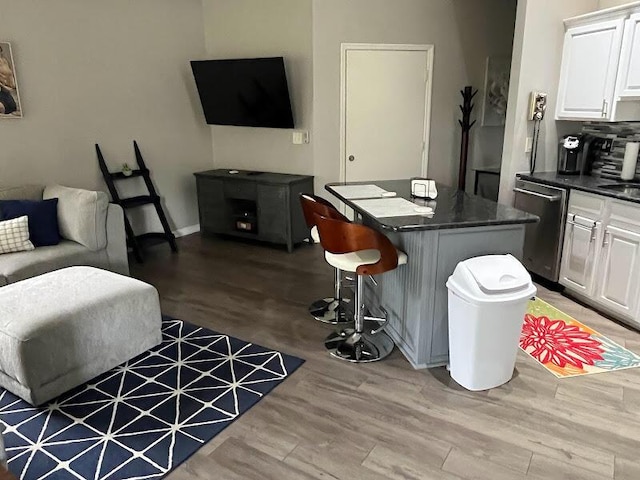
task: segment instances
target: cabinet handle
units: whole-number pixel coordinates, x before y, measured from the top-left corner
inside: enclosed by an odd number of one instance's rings
[[[603,99],[602,113],[602,117],[605,118],[607,117],[608,113],[608,103],[606,99]]]
[[[609,245],[610,241],[609,242],[610,236],[610,232],[606,230],[603,239],[603,247]]]

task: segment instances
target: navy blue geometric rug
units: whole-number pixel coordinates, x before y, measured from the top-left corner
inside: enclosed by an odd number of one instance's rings
[[[92,480],[152,479],[161,478],[184,461],[267,394],[302,364],[304,360],[274,351],[174,319],[163,320],[163,340],[162,344],[40,408],[35,408],[7,391],[0,389],[0,420],[7,428],[4,436],[9,458],[9,469],[21,479]]]

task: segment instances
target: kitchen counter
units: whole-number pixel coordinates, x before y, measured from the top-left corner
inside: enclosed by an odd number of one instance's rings
[[[534,223],[538,221],[538,217],[505,205],[498,204],[490,200],[439,184],[437,184],[438,195],[436,200],[430,201],[412,197],[410,191],[410,180],[401,180],[360,182],[346,183],[334,183],[326,185],[327,190],[363,217],[375,223],[380,229],[400,232],[409,231],[450,229],[473,227],[482,227]],[[419,206],[429,206],[435,210],[433,216],[417,215],[397,217],[375,218],[331,187],[335,186],[369,184],[375,185],[387,191],[396,193],[398,197],[408,200]]]
[[[530,181],[561,188],[572,189],[583,191],[637,203],[640,203],[640,197],[626,194],[624,192],[620,192],[604,188],[601,186],[619,183],[628,183],[622,181],[591,176],[575,175],[562,175],[555,172],[541,172],[543,173],[525,174],[519,174],[518,178],[526,181]]]
[[[374,314],[380,313],[379,306],[387,313],[388,322],[386,331],[414,368],[420,369],[446,365],[449,360],[448,325],[448,293],[446,282],[459,262],[476,256],[508,253],[522,259],[526,226],[539,220],[537,216],[438,184],[438,195],[435,202],[412,198],[410,194],[410,179],[396,181],[379,181],[359,182],[359,184],[373,184],[417,205],[428,205],[436,210],[432,217],[411,214],[400,217],[375,217],[352,200],[347,199],[335,190],[335,186],[344,184],[328,184],[326,189],[354,210],[364,224],[385,234],[408,258],[407,264],[377,276],[375,283],[366,280],[364,290],[366,304]]]

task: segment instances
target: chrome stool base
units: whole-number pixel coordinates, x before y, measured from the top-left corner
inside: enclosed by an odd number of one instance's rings
[[[366,331],[359,333],[352,329],[346,329],[332,333],[325,339],[325,346],[331,355],[338,359],[354,363],[365,363],[378,361],[388,356],[392,351],[394,347],[393,340],[383,331],[373,334]]]
[[[349,301],[344,300],[340,300],[330,297],[328,298],[320,299],[310,305],[308,309],[310,314],[317,320],[326,324],[339,325],[344,325],[353,322],[353,318],[348,314],[347,303]]]

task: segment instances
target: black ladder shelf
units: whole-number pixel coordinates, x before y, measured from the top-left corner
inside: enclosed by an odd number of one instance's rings
[[[175,237],[172,233],[157,193],[150,177],[150,170],[146,167],[137,143],[134,139],[133,146],[138,167],[129,176],[121,172],[109,172],[98,143],[95,145],[99,166],[112,198],[112,202],[121,206],[125,211],[124,219],[128,245],[131,249],[137,262],[141,263],[144,261],[141,244],[146,241],[167,241],[174,253],[178,251]],[[155,232],[135,235],[126,214],[127,209],[149,204],[154,205],[163,228],[164,232]],[[129,179],[142,176],[150,194],[121,199],[113,181]]]

